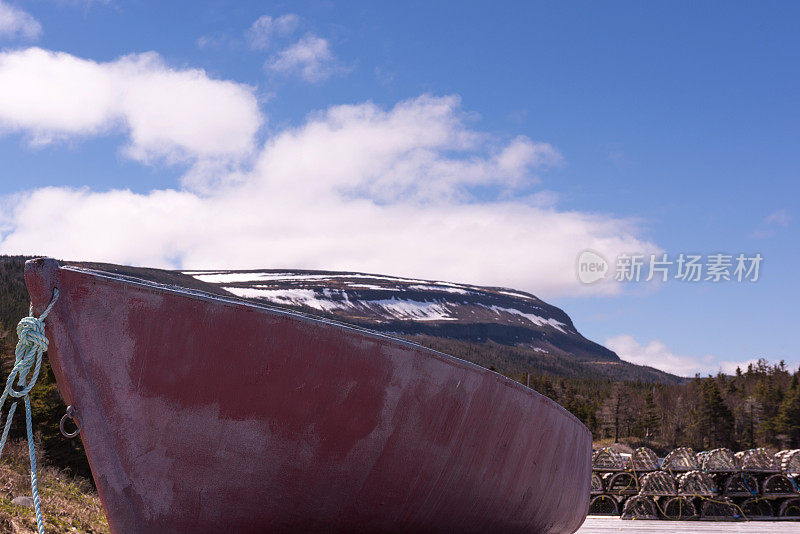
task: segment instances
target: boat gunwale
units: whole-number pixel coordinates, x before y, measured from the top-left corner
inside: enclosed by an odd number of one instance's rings
[[[540,399],[569,418],[591,436],[591,432],[577,417],[555,401],[533,389],[503,375],[474,363],[425,346],[415,342],[366,328],[287,308],[253,302],[233,295],[229,296],[215,294],[206,291],[152,281],[127,275],[66,264],[59,265],[59,269],[130,285],[159,290],[166,293],[171,293],[186,298],[192,298],[224,304],[245,306],[259,311],[272,313],[304,322],[322,324],[340,328],[408,348],[420,349],[425,353],[436,358],[444,363],[494,377],[506,387],[512,387],[523,393]]]

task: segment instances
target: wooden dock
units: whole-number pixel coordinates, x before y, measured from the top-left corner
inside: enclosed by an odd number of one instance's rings
[[[576,534],[642,534],[658,532],[662,533],[683,532],[699,534],[796,534],[800,533],[800,524],[796,521],[766,521],[732,522],[678,521],[650,520],[623,520],[617,517],[589,516]]]

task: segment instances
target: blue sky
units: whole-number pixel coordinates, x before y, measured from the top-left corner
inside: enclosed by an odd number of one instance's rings
[[[535,293],[564,308],[586,337],[605,343],[629,359],[689,375],[696,370],[712,372],[758,357],[800,363],[794,325],[800,286],[797,225],[800,161],[800,38],[795,30],[800,8],[796,3],[597,2],[442,3],[0,1],[0,210],[0,250],[173,267],[296,267],[354,269],[512,286]],[[761,254],[764,258],[759,282],[580,285],[569,267],[583,248],[599,249],[606,257],[621,252]],[[57,210],[56,222],[29,222]],[[205,249],[204,239],[214,243],[220,255]]]

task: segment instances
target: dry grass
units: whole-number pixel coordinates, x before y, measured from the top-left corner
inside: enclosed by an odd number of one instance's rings
[[[606,448],[610,448],[616,452],[621,453],[632,453],[634,449],[631,445],[623,443],[616,443],[611,439],[604,439],[600,440],[593,440],[593,449]]]
[[[87,480],[74,477],[50,465],[37,454],[39,489],[45,526],[45,532],[61,534],[67,532],[92,533],[109,533],[109,528],[97,494]],[[0,462],[0,533],[37,533],[34,509],[12,504],[14,497],[31,496],[30,475],[27,441],[7,443]]]

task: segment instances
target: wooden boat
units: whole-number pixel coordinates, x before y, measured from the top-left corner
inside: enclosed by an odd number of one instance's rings
[[[591,475],[591,435],[579,421],[551,400],[498,374],[410,342],[289,311],[106,273],[59,265],[49,258],[28,261],[24,274],[36,314],[45,309],[57,287],[61,294],[45,324],[51,347],[48,355],[64,400],[75,408],[82,426],[81,436],[111,529],[116,533],[200,532],[507,532],[574,533],[588,512]]]

